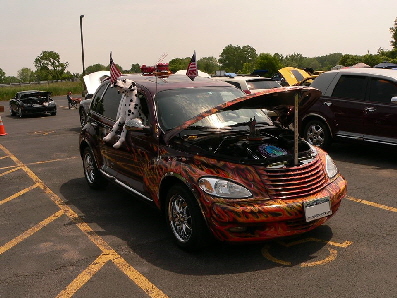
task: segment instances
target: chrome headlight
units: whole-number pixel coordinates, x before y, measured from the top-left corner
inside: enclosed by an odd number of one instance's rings
[[[338,170],[336,166],[331,157],[327,154],[326,157],[326,171],[329,178],[333,178],[338,172]]]
[[[198,184],[201,189],[208,194],[224,198],[235,199],[247,198],[252,196],[251,192],[248,189],[241,185],[236,183],[229,180],[217,178],[209,177],[204,177],[199,179]]]

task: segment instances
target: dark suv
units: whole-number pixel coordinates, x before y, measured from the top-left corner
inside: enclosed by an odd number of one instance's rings
[[[256,95],[245,96],[243,92],[227,83],[198,77],[193,82],[186,75],[172,75],[166,78],[133,75],[123,76],[119,80],[132,80],[136,85],[143,112],[148,120],[144,125],[138,121],[128,121],[124,124],[127,131],[125,141],[118,150],[113,147],[123,126],[108,143],[103,140],[114,124],[121,96],[108,81],[103,82],[94,95],[87,121],[80,134],[80,149],[86,180],[91,188],[102,188],[107,180],[113,181],[139,197],[153,204],[164,213],[169,228],[177,244],[183,249],[192,250],[202,247],[212,235],[222,241],[240,242],[245,241],[257,241],[302,233],[311,230],[327,221],[338,209],[342,199],[346,194],[346,184],[329,155],[320,149],[310,145],[291,131],[274,125],[262,109],[292,104],[298,99],[302,106],[320,96],[317,90],[305,87],[270,89]]]
[[[332,71],[324,73],[315,79],[311,86],[318,89],[323,93],[321,98],[302,115],[301,133],[308,142],[326,149],[333,140],[344,139],[364,141],[392,145],[397,145],[397,71],[393,70],[373,68],[351,68]]]

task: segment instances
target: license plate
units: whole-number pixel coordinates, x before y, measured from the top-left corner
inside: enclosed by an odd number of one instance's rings
[[[331,206],[329,197],[324,197],[326,198],[321,198],[302,203],[304,204],[303,205],[306,219],[306,222],[308,222],[324,217],[328,216],[332,214],[330,207]]]

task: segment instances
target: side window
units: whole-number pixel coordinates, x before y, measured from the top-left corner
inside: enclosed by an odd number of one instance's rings
[[[103,116],[113,120],[116,120],[118,108],[120,103],[121,98],[121,94],[119,94],[117,88],[111,87],[109,86],[105,92],[104,96],[103,97]]]
[[[341,76],[332,93],[332,97],[347,98],[353,98],[361,100],[365,100],[366,78],[365,76]]]
[[[91,107],[92,110],[100,114],[103,114],[103,108],[102,95],[105,89],[108,85],[109,84],[103,84],[103,85],[99,87],[99,88],[95,93],[92,100]]]
[[[372,78],[370,82],[370,87],[369,100],[375,102],[387,103],[391,103],[391,98],[397,96],[397,87],[396,83],[387,80],[375,78]]]

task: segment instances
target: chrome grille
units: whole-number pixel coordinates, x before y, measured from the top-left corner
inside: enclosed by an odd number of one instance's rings
[[[269,196],[273,199],[294,199],[308,196],[317,192],[324,188],[327,180],[324,168],[319,158],[315,158],[312,162],[298,166],[283,168],[272,168],[258,167],[257,170],[269,193]]]

